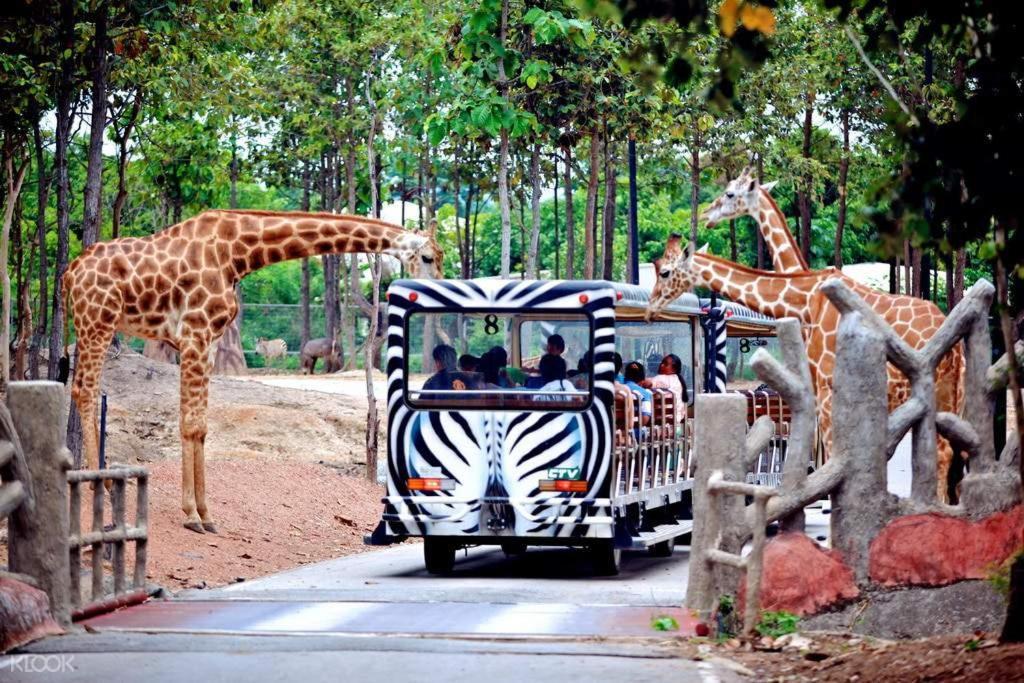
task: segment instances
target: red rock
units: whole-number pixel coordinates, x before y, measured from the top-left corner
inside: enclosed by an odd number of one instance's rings
[[[1024,536],[1024,504],[1006,511],[997,513],[977,522],[935,514],[905,516],[890,522],[871,543],[869,572],[872,581],[886,586],[905,585],[939,586],[966,579],[982,579],[988,577],[994,566],[1001,563],[1021,547]]]
[[[0,577],[0,654],[11,649],[47,635],[57,635],[64,632],[51,617],[48,598],[45,593],[24,583],[8,578]]]
[[[853,572],[846,566],[838,552],[824,548],[802,533],[789,532],[775,536],[766,543],[761,591],[761,610],[766,611],[786,611],[799,615],[813,614],[830,605],[857,597],[860,593],[854,582]],[[738,593],[739,612],[743,614],[745,595],[745,577]]]

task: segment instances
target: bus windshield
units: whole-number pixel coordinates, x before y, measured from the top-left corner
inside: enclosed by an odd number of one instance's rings
[[[591,355],[593,328],[590,317],[578,312],[451,312],[415,311],[407,318],[405,368],[407,402],[414,407],[436,409],[535,410],[584,410],[590,403],[592,380]]]

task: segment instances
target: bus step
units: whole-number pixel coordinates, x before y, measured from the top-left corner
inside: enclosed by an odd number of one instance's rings
[[[693,528],[693,520],[680,520],[673,524],[667,524],[656,526],[652,531],[641,531],[637,535],[632,537],[632,549],[645,549],[650,546],[691,532]]]

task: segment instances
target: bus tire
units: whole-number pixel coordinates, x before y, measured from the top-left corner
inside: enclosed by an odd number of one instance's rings
[[[595,574],[603,576],[613,576],[618,574],[621,566],[621,556],[622,550],[614,545],[614,541],[607,541],[595,545],[590,548],[591,557],[594,568]]]
[[[526,553],[527,549],[527,544],[522,541],[510,541],[499,544],[506,557],[512,557],[521,555]]]
[[[424,559],[426,570],[430,573],[436,575],[447,575],[451,573],[454,565],[456,548],[454,544],[446,539],[432,538],[428,536],[424,538]]]
[[[676,537],[673,537],[664,541],[651,545],[648,549],[650,556],[662,558],[672,557],[676,543]]]

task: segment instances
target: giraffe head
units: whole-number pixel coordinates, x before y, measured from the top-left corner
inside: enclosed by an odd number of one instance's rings
[[[696,275],[692,272],[691,265],[692,256],[689,243],[685,248],[681,247],[682,236],[674,232],[669,237],[663,257],[654,261],[656,280],[645,315],[645,320],[649,322],[660,310],[683,294],[692,290],[696,283]]]
[[[438,245],[436,239],[437,220],[432,220],[426,230],[420,231],[413,230],[399,237],[391,248],[387,248],[385,252],[399,259],[402,263],[410,277],[443,279],[443,252]]]
[[[702,217],[710,227],[719,222],[745,215],[756,215],[759,205],[761,188],[770,191],[774,186],[775,182],[759,185],[750,167],[746,167],[739,176],[728,183],[723,193],[703,212]]]

